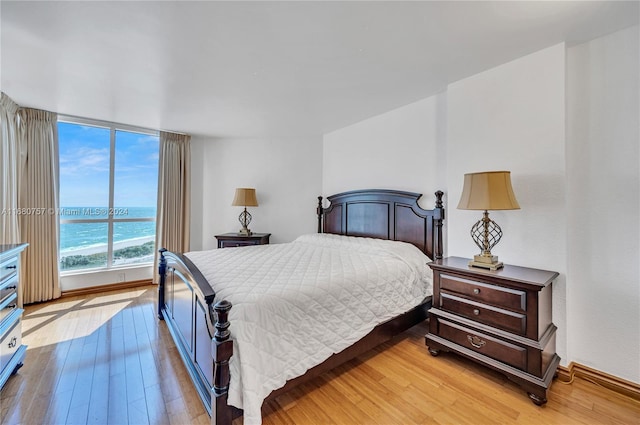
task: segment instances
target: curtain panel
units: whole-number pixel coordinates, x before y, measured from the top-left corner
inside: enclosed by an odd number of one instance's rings
[[[18,207],[19,163],[19,143],[17,134],[18,124],[18,105],[11,100],[3,91],[0,95],[0,206],[0,244],[6,244],[21,243],[20,237],[17,211]]]
[[[58,254],[59,238],[58,215],[58,155],[57,114],[50,112],[28,108],[20,108],[19,113],[20,120],[19,137],[21,148],[21,171],[18,207],[26,213],[18,215],[20,234],[23,241],[30,244],[23,256],[22,269],[24,284],[21,285],[23,303],[29,303],[45,301],[60,297],[61,293],[60,287]]]
[[[158,195],[156,231],[156,248],[164,248],[171,251],[180,253],[189,251],[190,224],[190,136],[166,132],[160,132],[160,145],[158,183]],[[158,254],[157,249],[155,257],[154,280],[155,284],[159,282],[158,265]]]

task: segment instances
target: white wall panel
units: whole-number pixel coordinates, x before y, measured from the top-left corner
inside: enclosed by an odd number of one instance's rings
[[[252,187],[256,189],[259,206],[247,208],[254,218],[249,226],[253,232],[272,233],[271,243],[287,242],[304,233],[316,232],[316,220],[315,209],[321,190],[322,147],[321,138],[307,138],[259,139],[211,139],[193,138],[192,198],[194,198],[192,213],[192,250],[209,249],[217,247],[215,234],[239,231],[240,227],[238,216],[243,208],[231,206],[236,187]]]
[[[571,360],[635,382],[640,382],[640,112],[639,30],[636,26],[568,49],[567,73],[568,77],[567,177],[568,225],[567,307],[568,315],[568,341]]]

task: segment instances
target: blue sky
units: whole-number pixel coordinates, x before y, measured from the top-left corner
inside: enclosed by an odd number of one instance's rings
[[[60,173],[60,207],[78,206],[95,207],[108,207],[110,155],[110,129],[64,122],[58,122]],[[158,160],[159,143],[158,136],[116,130],[115,174],[114,185],[114,207],[156,207]]]

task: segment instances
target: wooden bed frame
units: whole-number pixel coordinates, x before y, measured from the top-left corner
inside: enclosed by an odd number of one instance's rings
[[[186,256],[161,249],[159,268],[158,318],[165,321],[197,391],[211,418],[211,423],[217,425],[229,425],[233,418],[241,415],[242,411],[226,404],[230,379],[229,360],[233,353],[233,345],[230,336],[228,314],[232,306],[227,300],[216,300],[215,292],[200,272]],[[417,203],[422,194],[388,190],[360,190],[329,196],[330,206],[323,209],[322,197],[318,197],[318,232],[411,242],[434,260],[442,258],[442,225],[444,218],[444,209],[442,203],[443,192],[437,190],[435,208],[431,210],[422,209]],[[432,301],[430,297],[410,311],[380,325],[352,346],[330,357],[324,362],[309,370],[303,375],[289,381],[282,387],[269,395],[268,400],[353,358],[390,339],[395,335],[426,319]]]

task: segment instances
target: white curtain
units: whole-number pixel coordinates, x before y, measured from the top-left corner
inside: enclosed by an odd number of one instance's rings
[[[18,206],[19,160],[19,146],[17,134],[18,106],[4,93],[0,93],[0,210],[0,244],[20,243],[20,239],[17,210]]]
[[[22,241],[30,243],[22,258],[22,294],[24,303],[29,303],[45,301],[60,297],[58,250],[59,243],[58,212],[58,161],[57,114],[45,111],[27,108],[21,108],[18,113],[20,118],[19,137],[21,148],[21,173],[18,203],[20,209],[29,213],[19,215],[19,227]]]
[[[189,251],[190,223],[190,136],[165,132],[160,132],[159,174],[158,179],[158,201],[156,231],[156,249],[165,248],[170,251],[180,253]],[[155,260],[154,282],[158,283],[159,279],[157,268],[158,253],[156,251]]]

